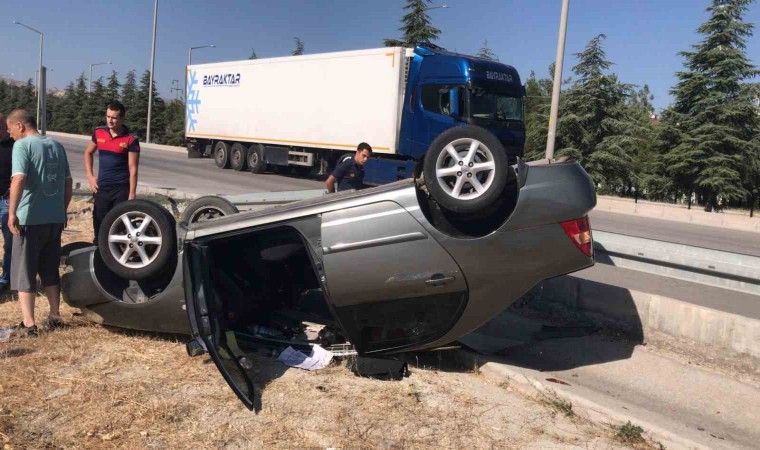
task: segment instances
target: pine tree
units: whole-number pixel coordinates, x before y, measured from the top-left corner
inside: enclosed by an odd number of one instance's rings
[[[696,30],[705,37],[689,51],[680,52],[684,61],[685,70],[676,74],[679,81],[671,92],[675,99],[673,114],[683,132],[664,158],[673,164],[668,171],[679,186],[686,187],[693,186],[708,212],[717,210],[727,203],[749,199],[753,194],[747,189],[748,177],[760,147],[758,140],[758,114],[744,83],[759,74],[758,70],[750,63],[746,53],[746,42],[752,35],[753,25],[743,21],[744,14],[753,0],[714,0],[707,10],[711,17]]]
[[[250,60],[258,59],[258,57],[254,49],[252,47],[251,55],[247,58]]]
[[[9,113],[11,109],[10,110],[8,99],[10,95],[11,86],[3,79],[0,79],[0,112]]]
[[[432,26],[430,17],[426,13],[432,0],[406,0],[407,4],[404,8],[408,13],[403,16],[402,20],[403,26],[398,29],[404,33],[402,39],[385,39],[383,44],[387,47],[394,47],[398,46],[409,47],[432,43],[439,37],[441,30]]]
[[[76,127],[76,118],[79,109],[75,103],[75,86],[72,81],[65,89],[63,97],[55,110],[50,123],[50,129],[56,131],[70,133],[76,133],[79,131]]]
[[[596,183],[610,189],[624,183],[631,158],[631,153],[637,144],[635,137],[638,130],[627,114],[625,102],[632,93],[632,86],[620,82],[615,74],[607,73],[613,63],[607,60],[602,45],[605,35],[601,34],[591,40],[583,51],[574,55],[580,60],[573,70],[578,78],[564,96],[558,121],[557,156],[567,155],[581,162],[589,172]]]
[[[296,45],[295,49],[290,53],[294,56],[303,55],[304,53],[304,44],[302,40],[298,37],[295,37]]]
[[[173,100],[166,102],[164,117],[165,128],[162,133],[163,137],[161,143],[169,145],[181,146],[184,142],[184,102],[177,100]]]
[[[488,45],[488,41],[484,39],[483,45],[480,49],[476,55],[477,57],[488,60],[498,62],[499,59]]]
[[[146,137],[147,127],[148,106],[150,89],[152,89],[151,126],[151,140],[154,142],[161,142],[165,126],[164,115],[164,102],[158,95],[155,85],[155,79],[152,86],[150,84],[150,73],[147,69],[141,77],[140,84],[135,96],[135,103],[131,113],[128,113],[127,122],[131,121],[130,129],[137,134],[141,141],[145,141]]]
[[[92,92],[87,93],[83,107],[79,109],[79,117],[78,121],[80,125],[80,134],[90,135],[96,127],[105,125],[106,106],[109,102],[106,92],[102,77],[95,80],[92,84]]]
[[[112,71],[111,75],[108,79],[108,83],[105,90],[105,95],[108,99],[109,103],[113,101],[120,100],[120,96],[119,92],[121,86],[116,71]]]
[[[92,130],[88,130],[88,124],[82,122],[82,117],[79,113],[85,106],[88,98],[87,79],[83,72],[77,79],[74,85],[74,88],[71,94],[71,124],[73,133],[82,134],[80,133],[88,134],[92,133]]]
[[[121,94],[122,103],[125,105],[126,111],[126,120],[125,122],[128,128],[133,129],[138,126],[139,123],[144,124],[147,119],[147,112],[141,123],[138,117],[136,117],[137,111],[137,90],[136,75],[134,70],[130,70],[126,75],[125,81],[122,87]]]
[[[525,113],[526,135],[526,140],[524,154],[527,161],[544,159],[547,139],[553,80],[554,65],[549,66],[549,78],[538,79],[536,75],[533,71],[526,81]]]
[[[37,99],[36,89],[31,78],[30,77],[25,85],[16,88],[18,92],[16,102],[13,109],[20,108],[30,111],[36,111]]]

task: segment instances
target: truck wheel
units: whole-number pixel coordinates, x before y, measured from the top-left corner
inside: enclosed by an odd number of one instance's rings
[[[224,198],[216,196],[204,196],[192,201],[183,211],[180,218],[180,222],[187,223],[193,223],[200,222],[238,213],[239,211],[236,206]]]
[[[247,157],[247,150],[241,143],[236,143],[232,145],[230,153],[230,164],[232,169],[236,171],[241,171],[245,169]]]
[[[248,148],[247,159],[247,163],[249,171],[256,174],[263,173],[266,169],[267,165],[264,159],[263,154],[263,146],[260,144],[253,144]]]
[[[222,141],[218,141],[214,148],[214,158],[216,164],[219,168],[226,169],[230,167],[230,147],[227,142]]]
[[[442,208],[457,213],[467,214],[476,212],[496,202],[505,187],[508,176],[508,166],[505,151],[498,139],[485,129],[467,124],[446,130],[435,139],[426,153],[423,168],[425,185],[433,198]]]
[[[106,214],[98,234],[98,250],[106,266],[115,274],[127,280],[141,280],[159,275],[175,263],[177,258],[175,221],[172,215],[159,204],[145,200],[131,200],[118,204]]]

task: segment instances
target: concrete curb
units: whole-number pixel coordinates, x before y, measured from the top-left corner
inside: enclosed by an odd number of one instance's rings
[[[760,358],[760,320],[721,311],[666,297],[609,285],[571,276],[562,276],[542,282],[525,297],[532,308],[550,311],[628,333],[643,334],[644,339],[653,330],[673,336],[689,339],[698,343],[711,345],[723,349]]]
[[[529,370],[520,371],[504,364],[465,350],[460,350],[457,355],[467,366],[476,367],[479,372],[485,376],[496,381],[506,382],[522,394],[534,398],[538,397],[555,396],[561,399],[572,403],[572,409],[575,414],[590,421],[621,425],[629,421],[635,425],[641,426],[652,440],[659,441],[667,448],[707,449],[708,447],[672,432],[646,420],[641,419],[633,414],[627,414],[619,412],[560,387],[549,386],[544,380],[531,374]]]
[[[172,146],[156,144],[140,143],[141,149],[146,149],[166,151],[170,152],[187,154],[187,149],[183,147]],[[78,135],[76,134],[64,133],[52,131],[47,131],[47,135],[54,137],[58,136],[63,137],[85,140],[89,140],[91,136]]]
[[[689,210],[682,206],[672,204],[643,201],[636,203],[631,199],[620,198],[605,196],[598,196],[595,210],[600,211],[654,218],[664,220],[696,224],[706,226],[718,227],[750,232],[760,232],[760,217],[751,218],[746,214],[738,212],[708,213],[696,208]]]

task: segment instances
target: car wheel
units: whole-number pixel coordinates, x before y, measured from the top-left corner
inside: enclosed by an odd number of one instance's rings
[[[247,163],[249,171],[256,174],[263,173],[266,169],[267,165],[264,159],[263,154],[263,146],[259,144],[252,144],[249,148],[247,156]]]
[[[239,143],[236,143],[232,145],[230,153],[230,164],[232,169],[236,171],[241,171],[245,169],[247,156],[247,152],[246,147]]]
[[[487,207],[497,201],[505,186],[508,176],[508,165],[504,148],[495,136],[483,128],[468,125],[455,127],[445,131],[434,140],[427,153],[423,164],[424,182],[433,199],[444,209],[457,213],[473,213]]]
[[[118,204],[106,214],[99,232],[98,239],[99,252],[106,266],[116,275],[129,280],[140,280],[161,274],[167,267],[172,265],[177,258],[176,245],[176,231],[174,218],[161,206],[153,202],[145,200],[131,200]]]
[[[238,213],[239,211],[235,205],[223,198],[216,196],[205,196],[197,199],[190,203],[184,210],[179,220],[184,223],[192,223],[201,222],[229,215]]]
[[[230,168],[230,149],[229,144],[223,141],[219,141],[215,144],[214,151],[214,157],[216,165],[220,168],[225,169]]]

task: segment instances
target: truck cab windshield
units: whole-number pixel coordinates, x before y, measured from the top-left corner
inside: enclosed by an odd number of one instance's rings
[[[470,90],[470,113],[472,118],[477,119],[504,121],[522,121],[523,117],[522,98],[495,92],[491,92],[479,87],[475,87]]]

